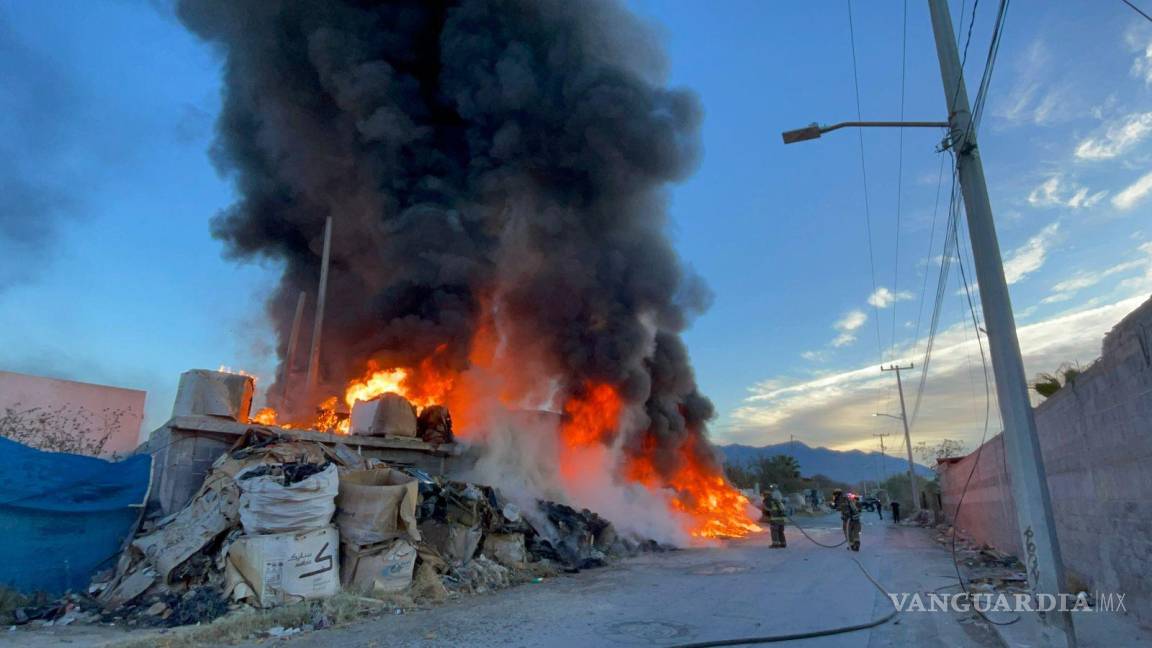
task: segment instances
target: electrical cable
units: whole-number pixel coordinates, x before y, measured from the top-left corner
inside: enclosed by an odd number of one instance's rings
[[[861,169],[863,185],[863,194],[870,272],[873,295],[877,289],[870,210],[870,205],[863,134],[863,129],[856,129],[858,136]],[[850,44],[857,116],[858,121],[863,121],[862,114],[860,88],[858,77],[858,66],[855,43],[854,23],[851,0],[847,0],[848,19],[850,36]],[[883,361],[883,349],[881,337],[878,308],[873,304],[873,317],[875,324],[878,355]]]
[[[940,161],[940,168],[938,174],[938,182],[930,232],[929,251],[929,259],[931,259],[931,252],[935,241],[934,237],[938,216],[938,210],[940,202],[940,196],[942,192],[942,185],[943,171],[947,157],[941,154]],[[924,301],[929,273],[926,266],[920,294],[920,302],[917,311],[917,317],[913,340],[918,340],[921,324]]]
[[[1140,15],[1152,23],[1152,16],[1140,9],[1138,7],[1128,0],[1120,0],[1123,2]]]
[[[985,382],[986,400],[984,430],[970,471],[960,495],[953,517],[954,522],[958,520],[961,509],[969,486],[980,461],[988,433],[991,413],[991,382],[987,359],[982,341],[974,303],[964,267],[964,261],[961,255],[958,264],[962,279],[980,355]],[[953,527],[950,545],[951,556],[959,583],[966,598],[971,597],[960,570],[959,563],[956,553],[956,531]],[[999,626],[1006,626],[1020,621],[1021,617],[1017,615],[1013,620],[1005,622],[994,621],[976,607],[972,608],[988,623]]]
[[[904,138],[904,128],[898,128],[898,158],[895,221],[896,225],[895,229],[892,316],[890,356],[896,356],[896,340],[898,297],[899,260],[901,221]],[[901,68],[899,121],[903,122],[905,117],[906,78],[907,29],[907,0],[903,1]]]

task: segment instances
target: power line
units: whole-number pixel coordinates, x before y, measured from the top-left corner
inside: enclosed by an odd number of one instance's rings
[[[1120,0],[1123,2],[1144,18],[1152,23],[1152,16],[1151,16],[1140,9],[1128,0]]]
[[[863,193],[870,272],[873,292],[874,295],[877,289],[873,245],[868,185],[863,134],[863,129],[857,129],[860,155],[860,162],[863,184]],[[858,121],[863,121],[862,114],[860,87],[858,76],[858,64],[856,52],[854,29],[854,23],[851,0],[847,0],[848,17],[850,36],[850,44],[857,116]],[[881,338],[878,308],[873,304],[878,355],[883,361],[883,350]]]
[[[927,380],[935,340],[943,307],[944,298],[948,289],[947,283],[950,266],[953,259],[953,251],[958,249],[956,241],[956,222],[959,217],[959,209],[961,202],[958,172],[953,157],[952,174],[952,185],[950,191],[949,214],[946,225],[944,247],[941,259],[937,288],[922,365],[922,369],[913,408],[911,423],[915,423],[919,413]]]
[[[896,219],[894,256],[892,317],[891,344],[891,355],[895,356],[897,319],[899,263],[902,197],[903,138],[904,129],[900,128],[898,132],[898,158],[896,204]],[[899,120],[904,122],[905,114],[907,34],[907,0],[904,0],[903,7],[902,31],[901,70]]]
[[[933,249],[934,237],[938,216],[938,210],[940,203],[940,198],[942,191],[942,185],[943,173],[947,156],[941,154],[940,159],[940,167],[938,173],[938,180],[928,247],[928,261],[930,262]],[[922,318],[924,301],[929,273],[926,264],[920,295],[920,300],[917,312],[917,317],[913,340],[918,341]]]

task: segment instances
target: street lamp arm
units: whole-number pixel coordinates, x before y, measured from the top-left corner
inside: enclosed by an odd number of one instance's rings
[[[814,123],[804,128],[783,132],[782,136],[784,143],[787,144],[819,138],[822,134],[843,128],[854,127],[894,127],[898,128],[909,127],[949,128],[949,122],[925,121],[849,121],[828,125],[821,125]]]

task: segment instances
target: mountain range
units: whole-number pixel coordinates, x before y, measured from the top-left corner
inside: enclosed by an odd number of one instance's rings
[[[848,451],[838,451],[822,447],[811,447],[800,442],[776,444],[758,447],[736,444],[718,446],[726,463],[746,465],[760,457],[779,455],[794,456],[799,465],[801,475],[805,477],[822,474],[834,480],[852,484],[886,478],[896,474],[905,474],[907,470],[907,459],[891,455],[882,455],[878,452]],[[927,467],[915,462],[916,475],[930,479],[936,474]]]

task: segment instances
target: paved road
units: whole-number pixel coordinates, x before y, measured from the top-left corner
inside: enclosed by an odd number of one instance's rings
[[[642,556],[610,567],[481,596],[466,597],[441,606],[303,635],[282,644],[288,648],[331,646],[358,648],[389,646],[526,646],[572,647],[595,646],[664,646],[704,640],[802,632],[863,623],[886,615],[892,606],[853,564],[854,556],[890,592],[930,591],[953,582],[950,558],[922,529],[893,526],[865,514],[862,549],[857,555],[844,549],[818,548],[789,527],[787,550],[769,550],[767,534],[721,547]],[[904,613],[888,624],[869,630],[793,643],[808,648],[910,646],[1002,646],[995,634],[980,622],[962,621],[952,613]],[[841,537],[838,517],[830,515],[800,521],[818,541],[833,543]]]

